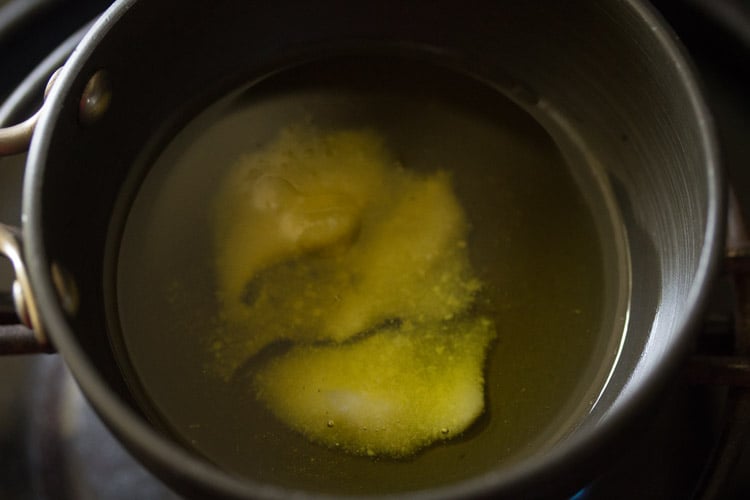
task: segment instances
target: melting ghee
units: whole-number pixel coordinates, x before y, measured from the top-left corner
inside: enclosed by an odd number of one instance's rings
[[[495,336],[493,323],[487,317],[447,322],[405,323],[395,331],[384,330],[357,342],[330,346],[299,346],[271,361],[258,373],[255,382],[258,396],[286,423],[312,440],[353,453],[370,456],[404,457],[433,442],[459,436],[484,410],[484,365],[488,344]]]
[[[406,456],[438,439],[459,435],[481,414],[484,404],[482,372],[488,344],[495,334],[493,321],[485,317],[451,321],[467,312],[481,286],[470,267],[466,242],[468,224],[445,172],[418,174],[403,168],[384,147],[383,139],[372,130],[319,131],[303,125],[284,129],[279,138],[232,168],[217,195],[216,265],[223,319],[236,327],[213,335],[214,369],[227,380],[267,345],[284,340],[295,347],[259,368],[254,380],[258,396],[280,419],[312,440],[350,452],[368,455]],[[326,340],[330,345],[311,346]]]

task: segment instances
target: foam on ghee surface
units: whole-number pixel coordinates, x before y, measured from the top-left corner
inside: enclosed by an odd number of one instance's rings
[[[356,454],[405,456],[436,440],[454,437],[468,427],[484,409],[482,369],[488,344],[495,334],[493,322],[470,313],[481,284],[471,270],[466,242],[468,224],[446,173],[421,174],[404,169],[389,153],[377,133],[367,130],[347,130],[324,133],[304,125],[285,129],[274,142],[240,160],[224,182],[216,206],[217,229],[215,241],[219,299],[225,328],[210,339],[215,361],[214,372],[227,380],[265,347],[283,341],[293,345],[253,372],[256,394],[280,420],[312,440]]]

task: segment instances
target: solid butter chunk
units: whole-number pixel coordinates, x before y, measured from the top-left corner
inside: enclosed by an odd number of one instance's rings
[[[405,457],[436,441],[452,438],[460,434],[482,413],[484,406],[484,388],[483,367],[489,343],[495,336],[494,326],[490,320],[481,317],[447,322],[405,323],[397,330],[382,330],[358,342],[323,346],[298,346],[262,367],[255,377],[256,394],[278,418],[313,441],[356,454],[374,456]]]
[[[293,257],[309,249],[333,244],[350,236],[355,228],[359,211],[378,191],[383,180],[383,168],[389,161],[376,134],[366,132],[342,131],[323,136],[305,128],[291,128],[282,132],[279,138],[267,147],[245,157],[229,173],[218,196],[215,214],[216,224],[217,271],[221,292],[227,307],[241,306],[240,298],[244,287],[261,269]]]
[[[446,173],[418,174],[404,170],[389,156],[378,135],[371,131],[342,131],[325,134],[304,128],[290,128],[266,148],[241,160],[226,180],[217,205],[216,265],[222,316],[227,326],[211,343],[219,373],[228,379],[244,361],[271,343],[284,340],[294,342],[343,341],[394,319],[422,321],[449,319],[468,308],[480,286],[471,270],[466,247],[468,226]]]
[[[468,228],[462,210],[453,194],[448,175],[440,173],[418,178],[404,177],[400,192],[392,197],[378,220],[364,226],[356,246],[349,253],[345,266],[356,279],[346,291],[340,294],[340,301],[326,318],[323,327],[326,337],[340,341],[391,318],[411,319],[422,321],[448,319],[466,309],[471,303],[480,286],[472,273],[465,243]]]
[[[215,241],[218,290],[224,327],[210,338],[214,372],[228,380],[246,360],[254,361],[250,373],[257,396],[281,421],[313,441],[351,453],[371,456],[406,457],[430,444],[460,435],[482,412],[484,408],[484,365],[490,341],[495,337],[494,324],[487,318],[472,316],[471,307],[481,286],[470,266],[467,245],[468,224],[452,188],[450,176],[440,171],[428,174],[406,171],[388,154],[379,135],[367,130],[323,133],[306,127],[291,127],[263,149],[242,159],[225,180],[216,206],[217,230]],[[263,357],[255,357],[266,346],[282,341],[292,345]]]

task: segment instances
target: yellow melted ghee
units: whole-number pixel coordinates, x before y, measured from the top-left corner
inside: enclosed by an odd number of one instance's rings
[[[452,438],[467,428],[484,410],[482,369],[490,341],[495,335],[494,324],[487,318],[472,316],[469,311],[482,285],[472,271],[467,252],[468,223],[452,189],[450,177],[440,170],[425,175],[404,169],[388,151],[379,135],[370,129],[324,132],[305,125],[285,129],[273,143],[241,160],[223,182],[216,206],[216,265],[222,318],[227,327],[212,336],[213,372],[227,380],[265,347],[284,341],[293,345],[253,371],[256,394],[282,422],[314,441],[356,454],[404,457],[439,439]]]

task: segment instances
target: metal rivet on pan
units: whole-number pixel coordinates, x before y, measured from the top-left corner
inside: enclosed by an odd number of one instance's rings
[[[112,97],[112,89],[109,77],[105,70],[99,70],[90,78],[84,89],[79,105],[79,120],[85,125],[91,124],[99,120],[106,112],[110,105]]]
[[[53,262],[51,266],[51,275],[53,283],[57,291],[62,307],[69,315],[74,316],[78,310],[80,302],[80,298],[77,285],[73,277],[70,273],[57,263]]]

